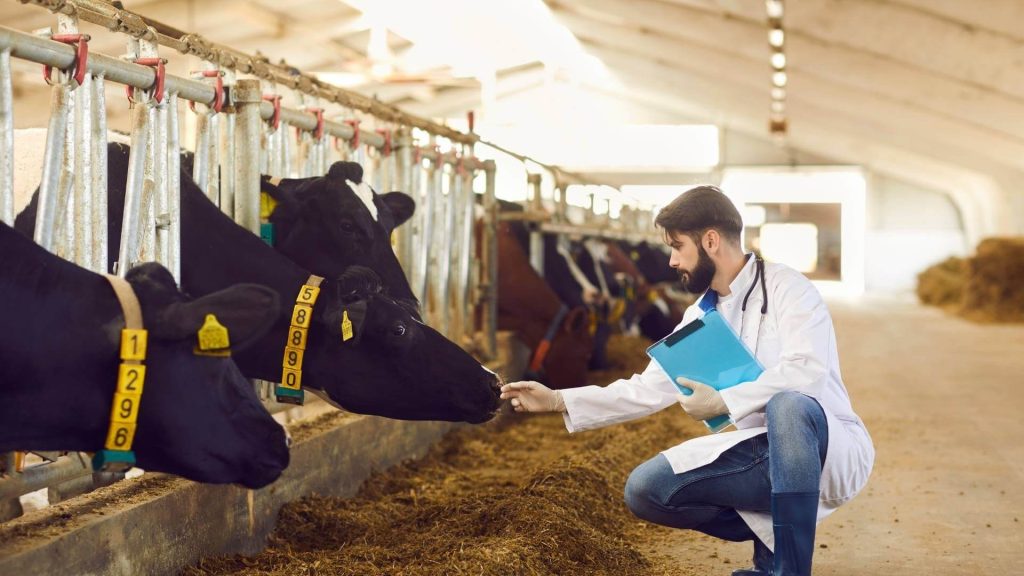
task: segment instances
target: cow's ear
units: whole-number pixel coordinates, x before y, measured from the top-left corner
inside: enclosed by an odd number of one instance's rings
[[[240,350],[268,331],[280,312],[279,296],[276,292],[264,286],[255,284],[238,284],[192,301],[172,304],[165,309],[153,329],[156,336],[169,339],[196,341],[198,331],[204,325],[207,315],[213,314],[219,323],[227,328],[231,349]]]
[[[394,191],[379,196],[383,202],[390,210],[394,218],[396,228],[408,220],[413,214],[415,210],[415,202],[412,197],[402,192]]]
[[[331,179],[349,180],[357,184],[362,182],[363,176],[363,169],[361,165],[355,162],[345,161],[339,161],[333,163],[329,169],[328,176]]]
[[[343,345],[355,345],[359,343],[365,330],[368,304],[368,299],[360,299],[342,303],[337,308],[326,311],[325,318],[329,332],[338,337]]]
[[[272,183],[269,176],[263,175],[261,178],[260,190],[272,198],[275,203],[291,206],[296,205],[300,200],[298,192],[304,180],[290,179],[283,179]]]

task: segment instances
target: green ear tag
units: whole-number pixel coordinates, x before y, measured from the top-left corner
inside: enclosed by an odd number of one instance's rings
[[[220,324],[214,314],[207,314],[203,325],[198,332],[198,346],[195,352],[200,355],[223,356],[230,356],[230,347],[229,336],[227,328]]]
[[[353,336],[353,326],[351,321],[348,316],[347,310],[343,311],[343,316],[341,324],[342,336],[343,342],[350,340]]]

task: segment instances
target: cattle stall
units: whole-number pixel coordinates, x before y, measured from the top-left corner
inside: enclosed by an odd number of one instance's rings
[[[135,264],[152,260],[164,264],[178,281],[181,277],[180,175],[183,149],[189,152],[192,179],[222,211],[251,232],[272,242],[268,200],[260,194],[262,174],[274,179],[322,176],[334,161],[351,160],[364,166],[364,178],[376,191],[407,190],[420,208],[411,222],[393,234],[392,244],[431,325],[493,367],[501,363],[505,348],[496,335],[495,163],[474,155],[475,134],[457,131],[326,84],[290,68],[219,45],[99,1],[73,0],[66,2],[28,2],[25,10],[51,9],[56,21],[52,29],[32,34],[0,26],[0,220],[11,225],[24,203],[16,189],[16,149],[13,67],[30,63],[43,67],[51,90],[51,110],[42,157],[34,240],[48,250],[87,269],[104,274],[113,267],[122,278]],[[7,453],[0,456],[0,518],[19,516],[22,495],[46,490],[51,504],[120,479],[120,474],[96,473],[81,453]],[[108,109],[130,105],[130,133],[124,137],[131,146],[121,236],[115,263],[108,260],[107,183]],[[412,456],[447,428],[386,422],[348,426],[376,428],[375,434],[410,436],[353,467],[347,483],[356,485],[371,468]],[[268,409],[287,421],[328,410],[313,398],[303,409],[274,401],[273,383],[254,382]],[[114,34],[126,44],[127,56],[115,57],[88,50],[92,34]],[[169,59],[198,57],[204,65],[186,76],[167,73]],[[322,477],[313,485],[297,480],[283,494],[297,495],[308,489],[330,490]],[[128,91],[127,100],[115,101],[110,96],[113,84]],[[240,500],[253,513],[252,494]]]

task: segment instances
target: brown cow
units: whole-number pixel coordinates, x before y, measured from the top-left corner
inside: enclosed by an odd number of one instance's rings
[[[554,336],[549,344],[542,345],[545,335],[551,328],[563,306],[559,298],[540,275],[532,268],[522,247],[516,239],[509,222],[501,222],[498,227],[498,329],[514,331],[531,350],[531,364],[539,349],[547,351],[542,356],[539,373],[527,376],[539,379],[552,388],[561,389],[585,385],[587,369],[593,347],[593,339],[588,330],[586,308],[577,307],[567,311],[554,327]]]

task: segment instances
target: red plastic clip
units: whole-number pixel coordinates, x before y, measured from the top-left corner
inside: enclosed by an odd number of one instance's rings
[[[200,72],[195,72],[192,74],[198,74],[205,78],[216,78],[214,99],[209,108],[214,113],[218,113],[222,110],[225,99],[224,95],[223,74],[220,70],[204,70]],[[195,102],[189,100],[189,108],[195,113]]]
[[[161,58],[137,58],[132,62],[136,64],[155,68],[155,79],[153,85],[146,90],[154,91],[154,98],[157,103],[161,103],[163,96],[165,80],[165,60]],[[126,88],[127,95],[129,102],[134,103],[134,87],[129,85]]]
[[[384,139],[384,145],[382,149],[382,156],[390,156],[392,152],[392,131],[389,129],[377,129],[376,132],[382,135]]]
[[[55,34],[50,37],[51,40],[72,45],[76,51],[74,63],[70,69],[65,71],[70,73],[77,86],[82,85],[87,70],[88,50],[88,43],[91,38],[88,34]],[[52,84],[51,80],[52,66],[46,65],[44,68],[44,79],[47,84]]]
[[[324,110],[321,108],[314,108],[310,107],[305,110],[315,115],[317,124],[313,132],[314,139],[318,140],[322,139],[324,132],[324,126],[325,122],[324,117]]]
[[[274,108],[273,115],[271,119],[271,125],[274,130],[277,130],[280,124],[281,104],[282,97],[279,95],[267,94],[262,96],[263,100],[271,102]]]
[[[353,128],[353,136],[349,143],[350,148],[354,150],[358,149],[360,142],[360,129],[359,131],[360,120],[356,119],[346,120],[343,122]]]

